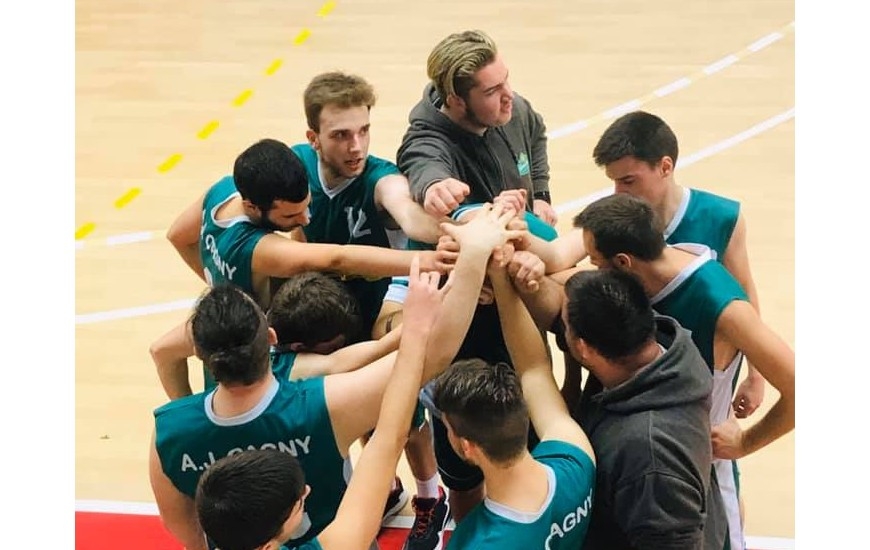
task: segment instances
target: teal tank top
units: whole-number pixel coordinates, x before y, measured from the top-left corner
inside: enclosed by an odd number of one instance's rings
[[[692,339],[712,372],[714,365],[713,343],[718,319],[724,309],[734,300],[748,301],[748,297],[739,284],[720,262],[701,256],[655,296],[651,300],[654,309],[660,314],[672,317],[682,326],[690,331]]]
[[[349,467],[337,448],[324,394],[323,377],[299,381],[276,380],[261,402],[249,412],[232,418],[218,418],[213,414],[212,403],[213,392],[203,392],[172,401],[154,411],[157,452],[164,472],[180,492],[193,498],[198,480],[204,471],[218,459],[249,449],[274,449],[291,454],[300,461],[312,491],[306,501],[306,513],[303,522],[304,534],[297,535],[292,544],[306,541],[315,536],[333,520],[347,486]]]
[[[448,550],[478,549],[482,550],[525,549],[573,550],[582,548],[590,520],[596,474],[595,466],[589,456],[578,447],[561,441],[548,440],[539,443],[531,454],[536,460],[549,468],[550,492],[542,509],[536,513],[526,513],[516,511],[489,500],[477,505],[457,526],[447,546]]]
[[[390,161],[371,155],[367,156],[364,171],[350,182],[329,191],[321,182],[319,170],[319,159],[315,150],[307,143],[294,145],[292,149],[301,160],[307,172],[311,197],[310,209],[311,221],[303,230],[308,241],[315,243],[351,244],[403,249],[407,239],[400,229],[387,229],[384,223],[385,212],[379,212],[375,202],[375,189],[379,180],[386,176],[400,173],[397,167]],[[344,277],[345,284],[358,301],[363,318],[366,323],[365,331],[369,334],[380,310],[381,304],[390,281],[389,277],[371,280],[359,277]]]
[[[253,224],[247,216],[240,216],[232,219],[219,221],[215,219],[216,211],[238,193],[232,177],[228,175],[211,187],[204,197],[200,241],[200,255],[204,268],[204,273],[207,283],[212,286],[222,283],[230,283],[240,288],[258,301],[253,284],[252,267],[252,259],[254,248],[262,237],[268,234],[267,231]]]
[[[707,246],[714,252],[713,259],[721,262],[736,225],[740,209],[739,202],[704,191],[688,188],[680,207],[664,233],[665,239],[668,244],[690,243],[698,243]]]

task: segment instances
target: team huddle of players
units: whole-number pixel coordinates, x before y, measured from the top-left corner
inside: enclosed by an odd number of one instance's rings
[[[179,216],[166,235],[184,261],[208,286],[189,319],[154,342],[150,351],[169,402],[156,410],[149,470],[154,495],[165,527],[189,550],[369,549],[385,520],[401,511],[410,497],[395,472],[403,451],[416,483],[414,518],[404,549],[442,549],[449,520],[454,522],[449,549],[744,549],[737,461],[794,429],[794,351],[762,321],[746,249],[746,223],[738,202],[676,183],[677,137],[661,118],[641,110],[618,117],[601,135],[591,155],[614,185],[614,193],[589,204],[574,217],[571,231],[556,233],[557,213],[550,203],[546,129],[542,117],[509,84],[507,67],[492,39],[480,30],[451,34],[436,45],[427,60],[429,83],[412,111],[394,162],[368,154],[373,88],[360,76],[331,71],[314,77],[305,92],[306,142],[294,145],[263,138],[236,157],[232,175],[219,180]],[[746,429],[736,421],[752,415],[763,400],[766,379],[780,394],[775,404]],[[547,334],[553,333],[565,360],[565,380],[555,381]],[[204,391],[192,392],[187,361],[194,356],[203,362]],[[350,448],[358,440],[364,445],[351,465]],[[749,372],[738,385],[743,358]]]

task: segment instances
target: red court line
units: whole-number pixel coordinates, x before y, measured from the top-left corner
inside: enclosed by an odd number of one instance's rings
[[[116,514],[93,512],[75,512],[75,550],[116,550],[121,547],[127,550],[183,550],[181,545],[164,529],[158,515]],[[378,538],[380,550],[401,550],[409,529],[398,528],[384,528]],[[449,538],[449,532],[445,536],[445,545]]]

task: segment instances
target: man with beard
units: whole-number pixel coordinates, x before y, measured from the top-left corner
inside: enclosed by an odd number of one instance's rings
[[[449,35],[433,48],[427,62],[428,83],[418,104],[410,111],[408,128],[397,153],[397,165],[408,177],[414,198],[430,214],[436,216],[455,214],[460,205],[497,202],[511,194],[529,211],[551,226],[556,224],[556,214],[550,204],[546,130],[542,117],[534,111],[526,99],[513,92],[508,80],[508,69],[493,40],[482,31],[473,30]],[[458,523],[484,497],[483,472],[460,459],[448,444],[446,427],[433,415],[432,421],[437,461],[442,479],[450,490],[451,513]],[[503,338],[496,307],[492,303],[479,305],[457,359],[476,358],[492,363],[512,363]]]
[[[304,166],[285,143],[272,139],[264,139],[249,147],[237,157],[232,175],[219,180],[198,200],[184,210],[169,229],[167,237],[187,264],[209,286],[227,282],[239,287],[264,308],[268,307],[271,296],[270,284],[271,278],[285,278],[302,271],[327,271],[371,277],[383,277],[408,274],[414,251],[386,250],[369,246],[300,243],[274,232],[286,232],[308,224],[310,196]],[[195,355],[187,323],[183,322],[153,343],[150,350],[164,389],[171,400],[191,394],[186,358]],[[440,256],[435,251],[423,251],[420,266],[427,271],[446,271],[450,267],[436,259]]]

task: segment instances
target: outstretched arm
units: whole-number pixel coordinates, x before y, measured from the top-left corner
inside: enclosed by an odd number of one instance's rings
[[[307,353],[298,353],[290,375],[291,380],[301,379],[353,371],[361,368],[377,360],[398,349],[402,332],[400,326],[398,330],[393,331],[381,339],[365,341],[341,348],[329,354]]]
[[[574,229],[561,235],[552,241],[547,241],[531,234],[526,244],[527,249],[538,256],[545,263],[547,275],[571,268],[584,259],[587,255],[583,241],[583,233],[581,229]]]
[[[305,271],[325,271],[376,278],[407,274],[410,268],[411,259],[415,253],[420,254],[420,262],[426,271],[448,272],[452,266],[444,261],[445,253],[434,251],[406,251],[373,246],[308,243],[302,243],[276,235],[270,234],[261,238],[254,250],[252,262],[252,271],[273,277],[287,277]]]
[[[502,329],[511,359],[519,376],[532,423],[541,440],[556,440],[568,442],[578,446],[594,460],[594,451],[584,431],[571,417],[553,375],[545,344],[531,316],[514,289],[505,269],[492,265],[488,272],[492,283]]]
[[[394,369],[384,393],[379,416],[373,435],[363,450],[334,520],[317,538],[325,550],[340,549],[367,549],[381,527],[383,508],[387,499],[399,457],[406,443],[421,381],[426,348],[445,293],[449,290],[450,280],[442,289],[438,289],[440,275],[436,272],[420,272],[416,257],[411,267],[409,293],[403,310],[408,322],[404,328]]]
[[[435,325],[426,358],[426,368],[422,379],[427,382],[441,373],[451,364],[459,349],[471,323],[485,275],[487,262],[495,249],[503,245],[509,240],[520,237],[521,231],[504,229],[515,214],[512,209],[507,209],[501,204],[493,205],[486,204],[469,223],[453,225],[442,224],[442,228],[459,246],[459,254],[454,269],[454,281],[452,290],[445,300],[444,309],[450,315],[443,318]]]
[[[386,210],[409,238],[422,242],[433,244],[437,242],[441,232],[439,221],[444,221],[428,214],[421,205],[415,202],[411,195],[407,178],[402,175],[394,174],[382,177],[378,182],[375,188],[375,203],[380,207]]]

